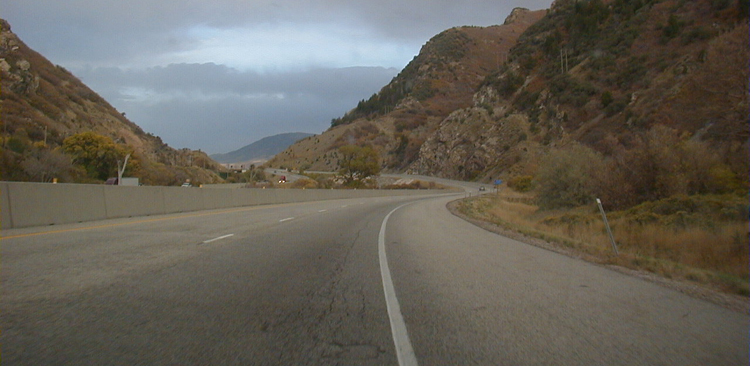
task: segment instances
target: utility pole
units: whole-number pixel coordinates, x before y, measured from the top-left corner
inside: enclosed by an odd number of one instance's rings
[[[561,73],[566,73],[569,71],[568,60],[568,50],[564,48],[560,48],[560,59]]]

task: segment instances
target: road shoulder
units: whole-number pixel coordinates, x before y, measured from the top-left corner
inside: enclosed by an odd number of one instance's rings
[[[485,230],[531,245],[564,255],[599,265],[618,272],[642,279],[696,298],[704,300],[734,311],[750,315],[750,303],[746,297],[726,293],[685,281],[665,278],[646,271],[638,271],[618,266],[601,263],[583,254],[562,246],[556,243],[528,236],[492,223],[472,218],[460,212],[458,206],[462,199],[449,201],[446,207],[452,214],[468,222]]]

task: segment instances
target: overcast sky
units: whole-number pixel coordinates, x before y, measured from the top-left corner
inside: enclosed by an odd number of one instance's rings
[[[419,51],[422,45],[435,35],[454,26],[471,25],[484,26],[501,24],[514,7],[524,7],[534,10],[548,8],[552,0],[330,0],[312,1],[288,0],[0,0],[1,17],[9,21],[14,32],[28,45],[55,63],[67,68],[144,130],[159,136],[172,147],[198,149],[211,153],[226,153],[270,135],[288,132],[321,133],[329,127],[331,119],[339,117],[388,83]]]

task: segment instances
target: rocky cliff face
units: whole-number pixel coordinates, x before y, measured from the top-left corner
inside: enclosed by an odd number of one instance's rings
[[[364,102],[322,134],[302,141],[271,160],[270,165],[319,170],[337,170],[337,148],[345,144],[368,145],[379,149],[385,170],[433,175],[441,177],[491,182],[495,180],[534,182],[549,164],[561,164],[558,156],[566,156],[566,164],[596,166],[595,192],[615,207],[629,207],[640,202],[678,195],[735,193],[747,195],[750,146],[748,124],[748,2],[656,0],[626,1],[591,1],[556,0],[550,10],[539,13],[516,9],[503,26],[482,28],[470,27],[451,29],[431,39],[402,73],[370,100]]]
[[[529,11],[525,9],[516,9],[503,25],[488,27],[463,27],[450,29],[434,37],[423,46],[420,52],[391,83],[369,99],[361,101],[357,107],[341,118],[334,120],[331,129],[318,136],[300,141],[270,161],[270,165],[315,170],[338,170],[337,148],[347,144],[368,144],[380,151],[383,164],[388,170],[403,171],[418,159],[421,146],[436,130],[442,121],[454,111],[472,106],[474,94],[488,74],[496,70],[507,58],[518,37],[529,27],[545,15],[547,11]]]
[[[512,10],[510,14],[505,20],[503,24],[504,25],[510,25],[517,22],[522,21],[523,17],[529,13],[529,9],[517,7]]]
[[[529,128],[528,118],[521,114],[510,114],[506,116],[504,107],[497,108],[493,107],[499,100],[497,92],[490,88],[484,88],[481,92],[476,94],[473,107],[457,110],[440,123],[434,134],[426,140],[419,150],[419,157],[405,172],[410,173],[473,180],[485,175],[489,179],[507,173],[507,168],[516,166],[517,174],[524,174],[523,166],[530,161],[539,160],[538,143],[528,140]]]
[[[73,172],[76,168],[60,149],[65,138],[83,132],[92,132],[109,138],[114,142],[133,152],[133,162],[137,162],[138,169],[130,172],[148,184],[176,184],[187,179],[211,183],[219,178],[214,173],[204,170],[203,166],[211,168],[214,164],[205,154],[184,149],[176,150],[163,143],[160,138],[145,132],[113,107],[64,68],[52,64],[41,55],[27,47],[12,31],[9,22],[0,19],[0,106],[2,113],[0,180],[30,180],[34,181],[51,179],[52,171],[60,174],[63,181],[76,181],[83,178]],[[63,166],[39,166],[47,160],[59,160]],[[38,171],[48,169],[40,178]]]
[[[4,77],[3,80],[4,86],[9,87],[16,93],[24,95],[30,95],[35,93],[39,86],[39,77],[35,76],[30,73],[30,63],[26,60],[22,59],[16,61],[15,65],[11,65],[5,58],[0,61],[0,71]],[[7,54],[18,52],[22,44],[15,35],[11,32],[10,25],[7,21],[0,19],[0,53]],[[10,71],[15,70],[15,72]]]
[[[580,142],[614,158],[641,143],[652,128],[662,126],[684,135],[685,139],[701,140],[721,155],[739,177],[747,168],[747,159],[733,158],[747,155],[748,126],[745,121],[748,108],[748,53],[746,16],[734,6],[719,6],[707,1],[684,3],[672,1],[641,2],[639,6],[619,2],[608,6],[601,2],[556,1],[553,11],[524,34],[499,72],[490,75],[474,96],[473,106],[452,112],[421,145],[417,159],[409,165],[408,172],[456,178],[488,181],[520,175],[534,175],[542,156],[556,147],[574,142]]]

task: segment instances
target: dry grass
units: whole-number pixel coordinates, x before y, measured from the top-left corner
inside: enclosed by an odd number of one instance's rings
[[[462,213],[479,220],[488,221],[524,235],[541,239],[572,251],[584,258],[600,263],[616,265],[632,269],[648,271],[667,278],[694,281],[727,292],[746,296],[750,294],[749,278],[750,244],[748,237],[748,221],[708,220],[706,225],[696,225],[672,226],[657,222],[641,224],[623,213],[611,213],[616,219],[610,221],[620,255],[615,256],[601,217],[595,205],[564,211],[542,211],[530,202],[532,197],[510,192],[499,196],[491,195],[464,201],[460,207]]]

